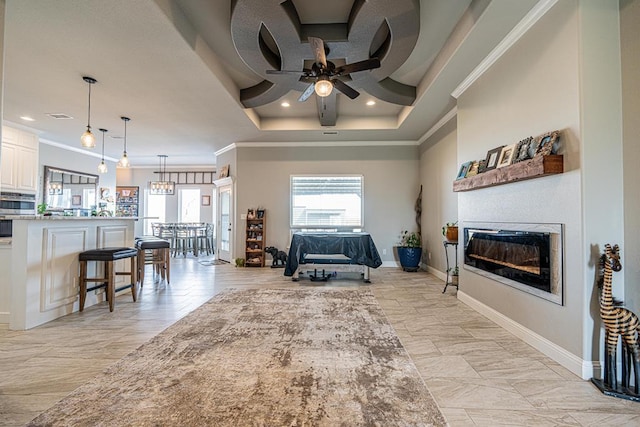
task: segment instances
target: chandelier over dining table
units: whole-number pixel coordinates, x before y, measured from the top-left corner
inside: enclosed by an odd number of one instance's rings
[[[166,171],[166,161],[167,155],[158,155],[159,159],[159,171],[157,172],[159,175],[159,180],[149,182],[149,193],[153,195],[175,195],[175,182],[165,179]]]

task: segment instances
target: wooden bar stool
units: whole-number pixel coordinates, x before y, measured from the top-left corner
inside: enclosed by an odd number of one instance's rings
[[[87,292],[101,288],[106,288],[106,297],[109,303],[109,309],[113,312],[116,291],[131,288],[134,303],[137,299],[136,278],[136,265],[137,250],[129,247],[111,247],[86,251],[79,253],[80,273],[80,299],[79,310],[83,311],[86,299]],[[87,277],[87,261],[104,262],[104,273],[103,277],[95,277],[91,278]],[[131,262],[130,271],[119,272],[115,271],[114,263],[115,261],[129,258]],[[131,277],[131,284],[115,289],[115,279],[117,275],[126,275]],[[87,288],[87,282],[97,282],[101,284]]]
[[[168,284],[170,281],[170,264],[171,250],[169,241],[151,236],[143,236],[136,239],[135,245],[137,250],[137,265],[138,267],[136,280],[142,288],[144,282],[145,268],[146,264],[152,264],[154,276],[158,273]]]

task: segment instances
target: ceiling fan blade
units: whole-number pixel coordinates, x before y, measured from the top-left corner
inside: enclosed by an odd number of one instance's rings
[[[315,83],[311,83],[307,88],[301,95],[298,100],[299,102],[303,102],[305,101],[314,93]]]
[[[310,44],[316,63],[321,64],[325,70],[327,67],[327,62],[325,52],[325,48],[323,40],[319,38],[315,37],[307,37]]]
[[[335,73],[339,75],[350,74],[356,72],[374,69],[379,68],[381,65],[379,58],[372,58],[366,60],[344,65],[336,68]]]
[[[360,93],[343,82],[342,81],[338,79],[333,79],[332,82],[335,88],[345,95],[351,99],[354,99],[358,97]]]
[[[266,70],[266,74],[299,74],[303,73],[302,71],[284,70]]]

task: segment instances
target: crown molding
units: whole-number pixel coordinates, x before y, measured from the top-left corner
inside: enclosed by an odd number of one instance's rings
[[[455,106],[449,111],[437,122],[418,140],[418,145],[422,144],[427,140],[441,128],[447,124],[450,120],[457,116],[457,107]]]
[[[540,0],[525,16],[507,35],[485,58],[456,88],[450,95],[457,99],[478,79],[529,30],[530,28],[556,4],[558,0]]]
[[[45,139],[41,138],[40,137],[39,141],[44,144],[52,146],[58,148],[82,154],[99,159],[103,158],[102,157],[101,153],[95,152],[91,152],[81,148],[75,147],[60,143]],[[103,159],[107,161],[118,162],[120,159],[113,158],[105,155]]]

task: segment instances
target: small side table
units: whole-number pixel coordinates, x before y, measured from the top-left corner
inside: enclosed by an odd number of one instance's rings
[[[452,271],[458,271],[458,242],[445,240],[443,243],[445,252],[447,270],[446,271],[447,276],[443,293],[445,293],[448,286],[450,285],[455,286],[458,290],[458,282],[454,283],[453,280],[454,274],[453,276]],[[453,247],[455,255],[455,262],[452,267],[449,261],[448,248]]]

